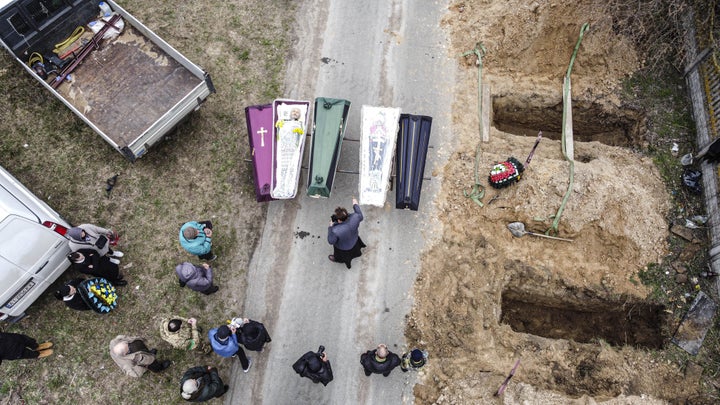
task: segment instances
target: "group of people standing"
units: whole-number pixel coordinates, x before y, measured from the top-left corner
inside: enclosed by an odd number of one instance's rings
[[[223,358],[238,358],[244,372],[248,372],[252,364],[244,349],[261,352],[272,339],[262,323],[246,318],[236,318],[208,331],[206,341],[196,319],[173,316],[160,319],[160,337],[175,349],[195,351],[205,354],[215,353]],[[116,287],[128,284],[119,268],[122,252],[111,248],[119,236],[111,230],[90,224],[83,224],[66,231],[72,252],[68,257],[74,269],[80,273],[103,279]],[[357,200],[352,198],[352,214],[342,207],[335,208],[328,229],[328,243],[333,246],[333,253],[327,257],[331,262],[342,263],[350,270],[352,260],[362,255],[362,249],[366,247],[359,235],[359,226],[364,218]],[[139,378],[148,370],[159,373],[171,366],[171,361],[158,359],[158,349],[150,349],[146,341],[139,336],[117,335],[109,344],[110,356],[126,375]],[[360,362],[366,375],[381,374],[386,377],[399,365],[403,372],[423,367],[429,357],[426,351],[414,349],[400,356],[390,351],[384,343],[360,355]],[[200,365],[187,369],[180,380],[180,396],[187,401],[200,402],[222,396],[230,387],[222,382],[216,366]],[[208,221],[189,221],[181,226],[178,237],[181,247],[202,261],[214,261],[217,257],[212,251],[212,223]],[[53,353],[52,342],[38,344],[36,340],[25,335],[10,333],[0,333],[0,360],[9,359],[43,358]],[[213,268],[206,262],[197,265],[188,261],[178,264],[175,270],[179,285],[207,295],[217,292],[220,288],[213,284]],[[324,347],[320,346],[318,350],[305,352],[292,366],[299,375],[325,385],[333,380],[332,368]],[[84,279],[76,278],[67,282],[54,293],[71,309],[86,310],[92,307],[77,293]]]
[[[246,318],[234,318],[226,324],[209,330],[205,339],[196,319],[174,316],[160,319],[160,337],[175,349],[199,352],[206,355],[213,352],[224,358],[239,358],[244,372],[249,372],[252,359],[247,357],[241,345],[250,350],[261,352],[266,344],[272,341],[267,330],[262,323]],[[133,377],[140,377],[148,370],[159,373],[171,366],[171,361],[157,359],[158,349],[150,349],[143,337],[119,335],[110,342],[109,348],[111,357],[126,375]],[[201,365],[192,367],[185,371],[180,381],[180,393],[182,398],[191,402],[202,402],[222,396],[229,390],[229,386],[223,382],[216,367],[211,365]]]
[[[114,294],[114,288],[118,286],[124,286],[128,284],[120,272],[120,260],[124,255],[120,250],[113,250],[111,246],[117,243],[118,237],[117,232],[92,224],[83,224],[70,228],[65,232],[72,252],[67,256],[73,269],[82,274],[90,276],[98,283],[103,285]],[[57,299],[63,301],[70,309],[83,310],[97,309],[80,290],[85,286],[86,278],[73,278],[57,289],[54,294]]]

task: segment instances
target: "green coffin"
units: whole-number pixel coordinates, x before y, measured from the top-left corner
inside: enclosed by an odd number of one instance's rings
[[[308,184],[307,195],[311,197],[329,197],[331,192],[334,181],[349,110],[351,102],[347,100],[320,97],[315,100],[314,114],[308,172]]]

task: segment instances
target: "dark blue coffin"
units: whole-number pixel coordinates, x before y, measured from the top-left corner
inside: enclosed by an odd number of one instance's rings
[[[423,179],[432,121],[432,117],[419,115],[400,114],[399,129],[396,147],[396,208],[403,209],[418,210]]]

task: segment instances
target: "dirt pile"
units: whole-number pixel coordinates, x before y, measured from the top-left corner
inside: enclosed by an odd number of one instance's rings
[[[444,169],[443,196],[437,207],[444,229],[441,241],[426,252],[415,292],[416,302],[406,332],[411,341],[428,348],[432,360],[416,390],[417,403],[494,403],[493,395],[517,359],[522,362],[502,400],[506,403],[594,403],[605,399],[613,403],[660,402],[690,397],[695,383],[675,365],[657,361],[647,349],[661,347],[667,328],[664,308],[645,303],[648,292],[636,276],[639,270],[666,255],[668,195],[656,168],[649,159],[617,145],[641,144],[642,118],[633,110],[624,108],[616,95],[620,80],[639,66],[634,50],[612,31],[611,19],[602,13],[601,2],[548,2],[492,1],[452,4],[446,23],[452,34],[452,49],[457,55],[474,48],[477,41],[485,44],[484,74],[492,89],[494,121],[489,143],[481,144],[479,167],[486,194],[482,208],[462,194],[473,184],[475,151],[478,141],[476,71],[473,58],[466,59],[458,75],[458,99],[454,108],[455,130],[464,141]],[[574,242],[555,241],[530,235],[515,238],[506,227],[511,222],[522,221],[528,231],[542,233],[549,229],[568,189],[571,168],[562,153],[560,141],[544,138],[519,183],[497,191],[487,186],[489,167],[512,156],[523,162],[531,149],[538,131],[559,132],[562,107],[562,81],[582,23],[590,23],[573,69],[573,106],[587,113],[575,115],[574,128],[585,128],[574,139],[595,142],[576,142],[572,190],[559,222],[558,235]],[[611,132],[598,130],[611,121],[618,125]],[[594,116],[592,125],[584,125],[583,120]]]

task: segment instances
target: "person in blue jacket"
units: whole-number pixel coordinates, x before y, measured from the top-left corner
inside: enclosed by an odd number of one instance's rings
[[[223,325],[219,327],[211,329],[207,334],[214,352],[222,357],[237,357],[239,358],[244,372],[248,372],[251,365],[251,359],[247,357],[243,349],[239,346],[236,334],[235,335],[236,329],[234,326]]]
[[[363,215],[357,201],[354,197],[352,200],[354,213],[349,214],[345,208],[339,207],[335,209],[335,213],[331,216],[331,220],[328,229],[328,235],[327,239],[329,244],[333,245],[334,250],[333,254],[328,256],[328,259],[333,262],[344,263],[348,269],[351,269],[351,260],[362,255],[361,249],[366,246],[359,236],[359,227],[360,223],[363,219]]]
[[[179,234],[179,240],[182,247],[190,254],[197,255],[200,260],[205,260],[210,261],[214,260],[218,257],[212,253],[212,223],[209,221],[196,222],[198,221],[189,221],[182,225]]]

